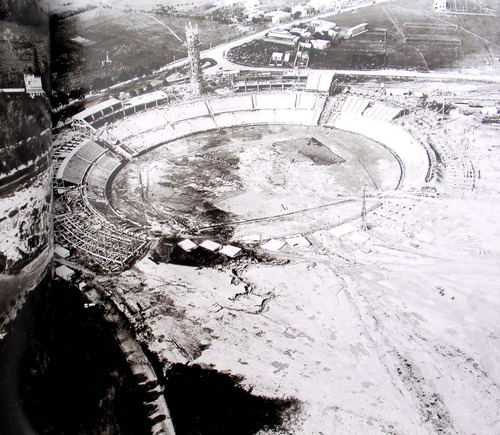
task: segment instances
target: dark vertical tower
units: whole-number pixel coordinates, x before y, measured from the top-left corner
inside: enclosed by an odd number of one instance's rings
[[[198,37],[199,32],[197,25],[193,26],[190,22],[186,29],[186,45],[188,53],[188,57],[190,70],[190,77],[191,91],[193,96],[198,96],[205,93],[205,85],[201,68],[199,46],[200,45]]]

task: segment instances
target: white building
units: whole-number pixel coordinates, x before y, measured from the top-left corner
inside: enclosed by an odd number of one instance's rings
[[[25,74],[24,76],[25,88],[27,93],[31,95],[43,95],[44,91],[42,85],[41,77],[30,74]]]
[[[336,23],[327,21],[328,20],[316,20],[311,22],[311,26],[314,28],[314,32],[323,33],[323,34],[327,34],[331,37],[334,38],[338,32],[335,31],[336,26],[337,27]]]
[[[336,9],[337,5],[337,4],[336,0],[310,0],[307,4],[307,6],[316,10],[317,11],[322,12]]]
[[[331,41],[327,40],[319,39],[313,39],[310,41],[313,48],[317,50],[324,50],[330,47],[331,45]]]
[[[283,65],[283,61],[284,53],[280,52],[273,52],[273,53],[271,57],[269,65],[272,66],[281,66]]]
[[[274,42],[292,46],[297,44],[299,40],[299,36],[291,35],[289,32],[276,30],[277,31],[269,31],[264,39]]]
[[[368,23],[362,23],[360,24],[352,27],[346,30],[346,37],[350,38],[358,35],[367,31],[368,29]]]
[[[434,10],[437,11],[446,11],[447,7],[447,0],[434,0]]]
[[[273,11],[265,14],[264,17],[270,19],[273,24],[279,24],[285,22],[290,21],[291,17],[291,14],[287,12],[281,11]]]
[[[311,33],[306,29],[295,27],[291,29],[290,29],[289,33],[293,35],[299,36],[302,37],[310,37],[311,35]]]
[[[294,14],[300,13],[300,17],[306,17],[308,14],[309,9],[307,5],[303,4],[298,4],[300,5],[296,5],[292,6],[292,16],[296,15]]]

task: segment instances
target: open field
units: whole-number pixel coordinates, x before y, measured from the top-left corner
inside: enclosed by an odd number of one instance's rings
[[[75,89],[81,86],[91,86],[96,78],[108,78],[120,80],[147,73],[176,59],[187,56],[183,43],[185,36],[185,26],[189,21],[199,26],[201,47],[203,49],[237,36],[237,29],[214,22],[161,15],[154,15],[133,11],[126,11],[104,8],[97,8],[62,19],[52,18],[52,31],[55,37],[51,39],[52,48],[52,72],[55,88],[66,90]],[[105,58],[108,51],[111,64],[101,65]]]
[[[321,130],[315,127],[265,126],[261,127],[243,127],[202,134],[168,143],[144,155],[125,166],[113,181],[112,205],[130,219],[147,224],[157,221],[161,222],[173,217],[192,221],[197,228],[219,223],[219,213],[226,216],[227,224],[283,216],[284,225],[296,228],[293,222],[300,221],[304,213],[324,225],[332,219],[341,220],[360,212],[359,203],[349,207],[341,201],[352,196],[359,199],[363,186],[372,191],[396,189],[402,174],[398,161],[388,150],[374,142],[361,136],[337,130]],[[253,228],[266,226],[266,223],[252,223]],[[305,212],[290,216],[291,213],[300,210]]]
[[[499,63],[495,59],[500,51],[500,38],[497,31],[498,16],[476,15],[442,14],[433,12],[431,0],[410,1],[406,0],[373,5],[354,11],[335,14],[327,19],[338,24],[343,29],[365,22],[369,25],[369,32],[350,39],[332,43],[332,48],[322,51],[313,50],[310,63],[312,68],[355,69],[389,68],[394,69],[410,69],[422,71],[479,67]],[[260,53],[264,50],[273,51],[275,47],[266,47],[266,42],[254,41],[243,46],[233,48],[229,53],[228,58],[233,61],[255,66],[267,66],[268,59],[261,59],[262,55],[253,58],[248,54],[254,52]]]

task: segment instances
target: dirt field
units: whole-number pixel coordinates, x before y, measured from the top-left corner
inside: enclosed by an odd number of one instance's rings
[[[156,264],[146,258],[119,278],[117,294],[140,312],[133,316],[142,319],[150,334],[148,344],[166,366],[174,363],[195,364],[245,378],[242,385],[253,394],[276,398],[296,398],[301,405],[282,431],[262,430],[258,434],[427,434],[498,433],[500,400],[498,302],[500,247],[498,188],[498,128],[481,125],[475,116],[465,116],[456,111],[443,123],[448,135],[459,138],[469,127],[474,127],[467,152],[482,171],[475,191],[452,193],[438,197],[419,197],[390,190],[377,199],[382,205],[367,214],[368,233],[361,233],[359,220],[351,222],[358,230],[341,238],[329,232],[330,227],[318,229],[313,218],[305,214],[293,222],[271,221],[259,224],[264,238],[288,235],[298,231],[297,221],[310,227],[302,230],[312,245],[298,248],[288,247],[272,255],[274,262],[252,262],[245,257],[216,268],[205,267],[193,268],[171,264]],[[337,141],[319,162],[333,164],[308,166],[309,180],[328,167],[337,170],[350,161],[341,147],[343,136],[330,132]],[[323,137],[310,131],[285,149],[291,177],[286,180],[293,184],[297,165],[311,159],[300,153],[311,135],[325,145]],[[263,171],[265,153],[277,146],[274,154],[278,165],[285,144],[271,139],[265,150],[257,147],[260,137],[247,128],[239,141],[252,144],[263,156],[259,174],[279,173]],[[231,144],[215,138],[201,140],[204,152],[230,157]],[[294,198],[320,196],[319,188],[302,178],[302,188],[295,187]],[[257,166],[244,146],[236,161],[240,169]],[[255,177],[252,189],[271,187],[279,192],[280,186]],[[454,92],[480,92],[471,84],[456,85]],[[253,213],[252,204],[264,204],[264,200],[251,197],[245,213]],[[338,189],[345,192],[357,190],[346,180]],[[249,186],[244,176],[238,177],[242,186]],[[419,82],[415,89],[429,89]]]
[[[239,222],[242,229],[245,221],[282,216],[289,230],[297,232],[294,224],[306,215],[323,225],[335,218],[339,220],[360,212],[360,204],[347,206],[344,201],[354,198],[359,200],[363,186],[370,192],[391,190],[397,188],[401,173],[397,159],[385,148],[363,137],[336,130],[288,126],[264,126],[260,127],[243,127],[198,135],[169,143],[128,164],[117,176],[113,185],[113,206],[132,219],[143,223],[162,222],[174,217],[190,222],[191,228],[219,223],[211,219],[214,209],[223,212],[230,222]],[[266,227],[263,223],[248,222],[252,229]],[[291,214],[300,210],[299,216]]]

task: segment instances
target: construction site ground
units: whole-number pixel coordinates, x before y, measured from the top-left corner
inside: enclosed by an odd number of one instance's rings
[[[480,173],[474,191],[447,191],[435,196],[390,190],[398,176],[391,159],[386,157],[387,172],[381,172],[380,182],[388,183],[385,191],[377,194],[372,190],[367,201],[367,232],[362,231],[361,212],[363,179],[359,185],[345,181],[334,187],[320,177],[329,166],[313,164],[298,151],[304,142],[297,141],[285,152],[274,137],[282,127],[271,127],[266,133],[266,145],[259,144],[258,129],[245,129],[245,139],[264,153],[273,153],[275,171],[269,161],[256,159],[238,136],[231,133],[228,141],[220,132],[176,142],[166,153],[160,147],[156,152],[178,163],[166,167],[146,153],[142,168],[149,167],[149,194],[155,194],[153,177],[168,177],[168,168],[177,171],[181,159],[201,173],[213,162],[185,154],[195,154],[193,142],[204,147],[203,153],[217,155],[240,169],[218,169],[214,176],[202,175],[205,181],[210,180],[205,196],[219,208],[228,207],[235,216],[254,217],[258,208],[271,214],[283,204],[303,207],[314,198],[328,196],[330,188],[357,199],[346,215],[353,214],[356,231],[339,238],[330,232],[338,210],[325,209],[319,225],[316,216],[295,216],[292,221],[270,220],[235,227],[234,239],[244,234],[261,234],[263,239],[278,238],[301,232],[312,245],[294,248],[287,246],[272,254],[257,246],[248,249],[268,260],[259,262],[245,250],[241,257],[216,267],[191,267],[153,262],[147,257],[119,277],[116,287],[117,295],[136,311],[131,317],[148,330],[147,344],[167,369],[173,363],[197,364],[242,377],[244,386],[254,394],[277,398],[294,397],[302,404],[285,428],[261,433],[327,434],[384,433],[475,433],[494,434],[500,430],[499,360],[498,293],[500,266],[498,128],[481,123],[475,115],[464,115],[455,110],[444,122],[444,131],[459,141],[465,131],[471,131],[467,149],[459,151],[473,160]],[[328,132],[300,129],[302,139],[329,137],[338,147],[340,137],[334,129]],[[139,170],[129,165],[131,182],[127,195],[138,197],[132,176]],[[483,88],[471,89],[466,86],[454,89],[488,98]],[[222,186],[222,172],[227,171],[228,193],[211,193]],[[254,194],[258,188],[276,190],[274,198]],[[340,148],[333,149],[329,159],[347,158]],[[246,179],[240,174],[252,169],[260,176]],[[279,197],[280,186],[286,182],[294,186]],[[187,200],[186,209],[192,213],[196,201]],[[420,89],[431,92],[428,84],[414,84]],[[125,180],[116,179],[115,186],[125,188]],[[333,163],[336,172],[347,163]],[[451,91],[453,85],[446,85],[440,92]],[[256,180],[257,185],[248,186],[249,179]]]

